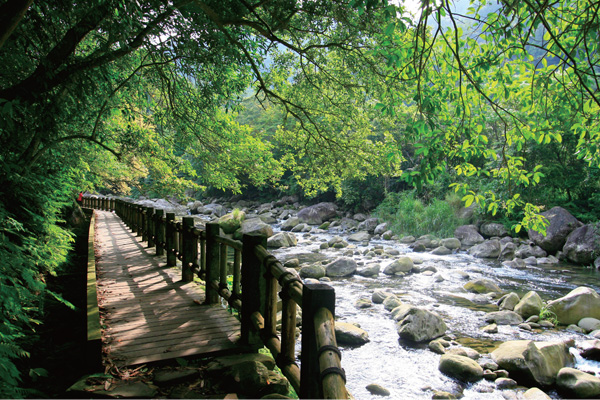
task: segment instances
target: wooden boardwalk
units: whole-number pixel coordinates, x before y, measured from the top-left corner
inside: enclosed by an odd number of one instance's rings
[[[144,242],[133,234],[114,213],[106,211],[95,211],[97,216],[96,237],[98,284],[98,300],[102,318],[103,331],[102,338],[104,355],[117,365],[133,365],[182,357],[243,351],[236,343],[240,337],[240,322],[219,305],[204,306],[204,290],[198,283],[182,283],[180,269],[166,267],[165,257],[155,257],[155,249],[147,249]]]

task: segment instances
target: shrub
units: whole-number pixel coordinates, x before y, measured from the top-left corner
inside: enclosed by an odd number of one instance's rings
[[[427,234],[431,234],[437,237],[448,237],[452,236],[455,228],[465,222],[456,216],[456,212],[460,206],[460,199],[456,200],[454,194],[447,195],[445,200],[436,199],[432,199],[430,203],[426,204],[416,196],[414,191],[407,191],[399,193],[390,193],[380,205],[376,208],[375,215],[382,220],[387,222],[393,232],[399,235],[410,235],[419,236]]]

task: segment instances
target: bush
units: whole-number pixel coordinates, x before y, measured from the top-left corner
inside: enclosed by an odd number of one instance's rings
[[[451,237],[456,227],[466,223],[455,215],[460,206],[460,199],[455,199],[456,195],[452,193],[446,196],[445,200],[436,199],[432,199],[429,204],[426,204],[416,196],[414,191],[406,191],[398,193],[390,193],[375,211],[375,215],[382,220],[388,223],[389,227],[395,234],[402,235],[410,235],[419,236],[427,234],[431,234],[437,237]]]

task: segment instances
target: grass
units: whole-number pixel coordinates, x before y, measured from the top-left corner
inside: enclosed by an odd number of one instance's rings
[[[390,229],[397,235],[407,235],[420,236],[428,234],[441,238],[452,237],[455,229],[466,222],[455,216],[461,204],[460,200],[454,193],[448,194],[444,200],[434,199],[428,204],[417,198],[414,191],[406,191],[399,193],[390,193],[375,211],[375,215],[381,220],[387,222]]]

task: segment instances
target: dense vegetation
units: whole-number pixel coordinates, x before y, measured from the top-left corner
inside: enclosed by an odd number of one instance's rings
[[[321,0],[306,2],[279,0],[252,3],[245,0],[128,0],[58,1],[1,0],[0,11],[0,181],[0,397],[17,397],[22,372],[15,367],[15,359],[27,356],[22,342],[43,316],[42,299],[60,296],[45,289],[44,277],[64,267],[74,237],[66,223],[76,192],[87,189],[158,196],[191,194],[206,188],[239,192],[246,188],[265,188],[276,193],[300,192],[307,196],[333,192],[352,208],[374,207],[386,193],[415,187],[422,201],[434,203],[445,196],[448,184],[466,204],[477,202],[484,212],[511,220],[516,228],[545,228],[537,213],[543,208],[562,203],[585,220],[597,219],[600,99],[598,93],[599,3],[585,0],[536,1],[485,3],[424,2],[412,18],[403,7],[375,0]]]

